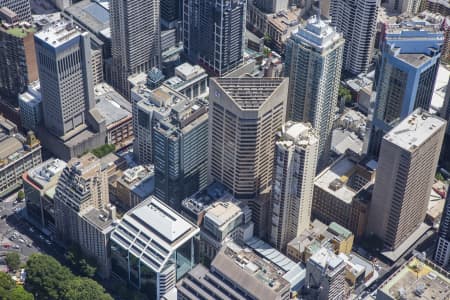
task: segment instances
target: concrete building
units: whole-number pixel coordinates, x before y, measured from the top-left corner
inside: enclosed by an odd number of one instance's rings
[[[215,180],[224,184],[238,200],[248,201],[252,209],[252,214],[257,234],[262,236],[267,227],[266,223],[268,216],[274,154],[275,134],[284,123],[285,119],[288,84],[288,78],[255,78],[251,77],[233,78],[226,78],[214,78],[210,80],[209,137],[209,162],[210,182]]]
[[[19,17],[7,8],[3,7],[0,1],[0,18],[1,22],[0,29],[0,96],[15,104],[17,100],[17,96],[21,93],[25,92],[29,83],[38,80],[38,72],[35,51],[35,46],[33,37],[36,30],[29,22],[18,22]]]
[[[345,267],[346,265],[343,259],[326,248],[322,248],[317,252],[307,261],[306,266],[307,275],[306,276],[306,287],[307,292],[306,299],[329,300],[342,300],[347,299],[345,292]]]
[[[285,76],[289,77],[289,91],[287,111],[287,119],[304,122],[310,122],[318,134],[319,142],[318,149],[318,171],[324,168],[328,163],[331,139],[331,132],[336,111],[344,45],[344,41],[341,34],[337,33],[329,24],[314,15],[308,19],[306,26],[301,28],[297,33],[291,35],[286,47]]]
[[[337,32],[341,32],[345,40],[342,68],[347,71],[355,75],[362,73],[367,72],[372,56],[372,49],[374,45],[378,13],[378,9],[380,4],[380,0],[365,0],[361,1],[345,0],[338,0],[336,1],[330,1],[330,8],[331,24],[336,27]]]
[[[310,258],[313,255],[323,247],[333,251],[336,255],[342,253],[347,255],[351,253],[354,240],[354,236],[352,232],[335,222],[331,222],[328,226],[318,220],[314,220],[310,225],[309,228],[301,233],[287,244],[286,252],[288,257],[297,262],[301,261],[301,262],[306,263]]]
[[[378,236],[384,243],[385,250],[395,251],[421,225],[425,218],[434,177],[446,126],[445,121],[418,108],[409,116],[402,121],[383,137],[378,165],[376,178],[371,205],[367,232]]]
[[[155,198],[152,197],[126,213],[112,234],[111,253],[112,269],[115,274],[128,282],[134,287],[142,292],[151,299],[159,299],[174,287],[176,283],[180,279],[194,267],[194,260],[195,254],[194,240],[201,230],[195,225]]]
[[[94,107],[94,100],[92,78],[90,40],[89,33],[72,26],[70,22],[62,19],[35,34],[36,51],[38,62],[43,108],[43,119],[47,130],[54,135],[64,140],[83,129],[87,126],[89,110]]]
[[[180,65],[175,68],[175,76],[172,77],[163,82],[163,84],[176,91],[185,95],[189,99],[193,100],[194,99],[201,98],[202,99],[207,97],[209,93],[208,84],[208,76],[204,69],[198,65],[193,66],[188,63],[185,63]]]
[[[441,49],[444,39],[439,25],[433,25],[422,22],[405,22],[398,24],[387,24],[385,30],[385,36],[383,44],[380,71],[378,78],[375,109],[373,115],[371,138],[369,152],[374,155],[378,155],[382,138],[396,123],[404,119],[418,106],[427,111],[430,107],[434,86],[439,65]]]
[[[447,192],[447,197],[440,222],[437,241],[436,246],[434,257],[434,261],[440,266],[445,269],[450,270],[450,263],[449,265],[450,259],[450,193]]]
[[[290,284],[283,276],[285,273],[278,267],[274,264],[261,258],[251,251],[244,249],[233,243],[230,243],[223,247],[212,262],[210,270],[200,264],[191,271],[176,285],[178,292],[178,299],[183,300],[195,300],[215,298],[226,299],[237,299],[241,300],[248,299],[265,299],[286,300],[290,298]]]
[[[140,164],[146,164],[153,163],[153,127],[157,121],[165,118],[169,116],[172,107],[178,103],[188,100],[183,94],[176,92],[164,85],[152,90],[146,85],[146,74],[141,74],[132,79],[134,86],[131,91],[131,95],[133,106],[133,130],[135,139],[133,144],[134,154]]]
[[[72,0],[51,0],[51,4],[52,3],[59,9],[63,11],[67,8],[71,6],[72,2]]]
[[[425,9],[434,13],[438,13],[444,16],[449,16],[450,14],[450,3],[447,2],[449,1],[443,0],[426,0],[424,1],[423,1],[422,5]]]
[[[181,207],[181,201],[185,198],[206,187],[208,182],[208,103],[205,99],[191,102],[182,101],[173,106],[169,116],[156,122],[153,128],[153,160],[155,167],[155,196],[169,205],[178,211]]]
[[[419,10],[421,5],[421,1],[417,0],[403,0],[397,1],[393,0],[389,0],[387,3],[387,8],[391,13],[404,14],[416,15],[417,14]]]
[[[234,70],[243,63],[246,1],[231,1],[219,0],[214,2],[207,0],[196,1],[192,0],[183,0],[183,35],[184,49],[187,56],[194,62],[204,66],[207,72],[216,76],[221,76]]]
[[[398,269],[387,279],[380,285],[375,299],[377,300],[412,299],[410,300],[429,299],[444,300],[450,298],[450,274],[438,266],[427,260],[425,260],[413,256],[413,257]]]
[[[28,86],[27,91],[19,95],[19,104],[21,121],[22,127],[26,130],[32,130],[34,131],[38,128],[42,121],[42,102],[40,90],[40,84],[38,80],[33,84]]]
[[[31,24],[32,23],[32,19],[31,6],[30,0],[0,0],[0,8],[2,7],[6,7],[10,10],[17,14],[19,21],[25,21]]]
[[[318,139],[316,133],[313,129],[310,124],[301,123],[287,122],[278,134],[275,149],[275,156],[272,188],[271,211],[271,224],[270,241],[274,247],[281,251],[285,251],[287,243],[309,227],[311,215],[314,185],[314,178],[316,171],[318,148]]]
[[[79,245],[85,255],[95,258],[99,267],[98,272],[101,277],[109,277],[110,272],[109,257],[109,236],[113,228],[112,223],[115,219],[115,207],[109,204],[108,184],[106,171],[102,170],[101,161],[92,154],[88,153],[80,158],[75,158],[69,161],[60,176],[56,188],[56,192],[54,196],[56,236],[64,244],[69,245],[73,243]]]
[[[314,180],[314,191],[312,211],[312,216],[327,224],[331,222],[336,222],[348,229],[358,238],[364,235],[367,224],[372,187],[374,182],[375,174],[376,162],[363,159],[353,153],[349,152],[342,156],[329,167],[322,171]]]
[[[117,90],[125,97],[129,99],[130,95],[130,89],[128,79],[129,75],[150,71],[153,66],[159,67],[160,63],[161,48],[160,43],[160,0],[144,1],[128,1],[124,3],[122,0],[112,0],[110,4],[110,17],[113,71],[112,82],[113,87]]]
[[[22,174],[26,171],[36,166],[42,162],[42,158],[40,142],[35,137],[33,133],[29,132],[26,138],[19,134],[17,128],[13,123],[1,116],[0,117],[0,197],[4,197],[22,186]]]
[[[138,205],[154,193],[155,183],[154,165],[139,165],[137,166],[123,171],[122,176],[114,182],[115,186],[114,198],[120,202],[119,206],[121,206],[125,211]]]
[[[55,215],[53,198],[51,196],[55,189],[60,176],[63,170],[66,166],[65,162],[61,160],[52,158],[25,172],[22,176],[26,202],[26,207],[27,217],[44,230],[54,231],[55,227]],[[50,192],[50,198],[48,195]]]

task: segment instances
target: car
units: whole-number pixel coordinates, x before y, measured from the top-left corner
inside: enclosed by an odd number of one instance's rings
[[[17,205],[19,203],[16,199],[13,203],[13,205]]]
[[[31,232],[35,232],[34,228],[33,227],[29,227],[29,231]]]
[[[13,248],[16,249],[20,249],[20,246],[18,245],[14,245]]]
[[[46,239],[45,241],[48,245],[52,245],[52,242],[50,240]]]
[[[10,235],[9,240],[14,241],[16,238],[17,237],[11,236]]]
[[[23,243],[25,243],[25,240],[23,238],[19,238],[18,241],[18,242]]]
[[[32,248],[32,244],[31,243],[27,243],[26,245],[28,248]]]
[[[40,233],[39,238],[42,240],[44,240],[44,236],[41,234]]]
[[[11,245],[9,244],[3,244],[3,246],[2,244],[3,248],[7,249],[11,247]]]
[[[0,219],[6,219],[7,217],[7,215],[2,215]]]

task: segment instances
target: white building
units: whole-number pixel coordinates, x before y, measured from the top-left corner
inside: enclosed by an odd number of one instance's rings
[[[38,127],[41,122],[42,118],[42,103],[41,99],[40,86],[39,82],[35,82],[33,85],[29,85],[27,91],[19,95],[19,103],[21,122],[23,127],[27,130],[34,130]]]
[[[278,249],[284,251],[287,243],[296,237],[303,231],[309,228],[313,196],[314,183],[314,179],[316,171],[318,148],[318,139],[316,134],[310,124],[300,123],[288,122],[280,133],[275,148],[275,158],[272,191],[272,225],[270,237],[271,243]]]

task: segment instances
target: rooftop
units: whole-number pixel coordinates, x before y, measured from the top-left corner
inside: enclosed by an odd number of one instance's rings
[[[79,158],[72,158],[67,164],[67,168],[69,168],[79,175],[84,178],[90,178],[94,176],[100,168],[100,159],[99,159],[93,154],[89,152],[89,153],[86,154]]]
[[[428,140],[429,137],[445,126],[446,122],[442,119],[420,109],[416,109],[414,112],[403,120],[383,137],[384,141],[385,139],[401,148],[413,152],[418,147]]]
[[[108,10],[98,3],[90,0],[84,0],[76,3],[65,9],[65,12],[70,15],[84,26],[85,26],[91,31],[95,33],[99,32],[109,27],[109,14]]]
[[[66,166],[66,164],[63,160],[52,158],[47,160],[35,167],[31,169],[27,172],[28,178],[32,180],[34,184],[38,184],[40,189],[45,189],[46,187],[54,177],[62,172],[62,171]]]
[[[214,203],[213,203],[206,213],[205,217],[213,222],[219,227],[228,222],[232,219],[234,219],[237,215],[242,214],[242,209],[237,205],[231,202],[225,202],[219,201]]]
[[[316,176],[314,183],[315,187],[322,189],[335,197],[348,204],[352,202],[354,197],[361,188],[361,187],[354,189],[349,183],[352,176],[356,174],[360,174],[366,178],[366,183],[370,182],[365,174],[360,173],[361,167],[370,174],[373,170],[366,166],[362,166],[358,161],[347,155],[344,155],[329,167]]]
[[[94,225],[99,229],[103,231],[104,230],[113,230],[113,224],[115,221],[114,219],[109,212],[104,210],[100,210],[96,208],[91,208],[88,212],[83,214],[83,218],[84,218],[90,223]]]
[[[231,202],[236,201],[231,194],[227,192],[226,188],[222,184],[218,182],[214,182],[204,189],[187,198],[182,201],[182,210],[186,210],[192,213],[197,214],[204,211],[213,203],[217,201]]]
[[[323,270],[327,270],[327,272],[332,273],[337,271],[342,267],[344,266],[344,261],[341,257],[337,255],[332,251],[324,247],[322,247],[316,252],[312,255],[308,261],[308,265],[310,263],[314,265],[316,267],[318,267]]]
[[[46,27],[42,30],[36,33],[35,36],[38,39],[52,47],[56,48],[62,45],[70,40],[80,36],[84,34],[81,29],[74,25],[69,21],[62,18],[58,21],[57,21]]]
[[[429,56],[424,54],[417,54],[413,53],[413,54],[404,53],[402,54],[398,54],[396,57],[401,60],[412,66],[416,67],[416,68],[421,66],[427,63],[433,59]]]
[[[380,286],[379,291],[380,292],[394,299],[400,298],[407,299],[445,300],[450,298],[450,274],[429,262],[420,260],[414,256],[411,260],[406,263]]]
[[[293,36],[303,42],[318,49],[323,50],[333,46],[337,42],[341,41],[342,43],[344,42],[342,34],[336,32],[335,30],[329,23],[314,15],[307,20],[306,26],[303,27],[296,33]]]
[[[273,78],[266,77],[262,78],[248,77],[233,78],[229,77],[213,78],[226,94],[243,109],[250,110],[258,109],[270,98],[286,79],[279,77],[271,77]]]
[[[16,24],[6,27],[5,28],[5,23],[4,25],[0,27],[3,31],[13,36],[18,38],[22,38],[26,37],[29,33],[33,33],[37,30],[29,24],[25,22],[20,23]]]
[[[281,144],[287,147],[294,145],[300,146],[305,148],[310,145],[318,143],[318,139],[314,130],[311,125],[312,124],[306,123],[298,123],[289,121],[283,126],[282,133],[283,135],[281,140],[276,144]]]
[[[126,213],[113,233],[111,239],[125,249],[131,249],[131,252],[150,268],[156,271],[161,271],[172,255],[175,250],[200,232],[199,228],[185,219],[185,218],[153,196],[144,201],[137,206]]]
[[[95,108],[105,119],[107,126],[113,124],[131,116],[132,106],[131,108],[131,103],[124,98],[117,92],[111,87],[105,83],[99,83],[94,88],[95,99],[96,101]]]

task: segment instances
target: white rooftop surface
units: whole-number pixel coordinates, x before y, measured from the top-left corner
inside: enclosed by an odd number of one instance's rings
[[[66,163],[62,160],[58,159],[53,159],[53,158],[43,162],[34,168],[33,168],[28,171],[28,175],[31,179],[39,184],[44,188],[46,184],[50,182],[50,181],[56,174],[61,172],[66,167]]]
[[[302,28],[295,34],[301,38],[305,42],[315,47],[321,48],[326,48],[330,46],[335,42],[340,39],[342,39],[342,35],[336,32],[332,26],[316,16],[311,16],[307,21],[306,27]]]
[[[205,216],[209,219],[213,221],[216,225],[221,226],[225,223],[229,221],[236,216],[241,213],[241,211],[240,207],[239,207],[233,203],[229,202],[228,203],[218,202],[213,205],[210,209],[208,209]]]
[[[323,190],[331,194],[337,198],[347,203],[351,203],[356,192],[345,184],[340,188],[336,190],[332,190],[329,186],[335,179],[339,179],[343,176],[347,175],[355,166],[355,163],[351,161],[346,157],[339,160],[328,169],[326,169],[315,178],[314,184],[319,187]]]
[[[40,31],[35,34],[35,37],[38,38],[49,45],[55,48],[62,45],[69,40],[82,34],[82,31],[77,27],[73,25],[67,20],[62,19]]]
[[[39,98],[27,91],[19,95],[19,99],[25,103],[26,103],[30,105],[37,105],[42,102],[40,96]]]
[[[286,272],[288,272],[293,269],[297,269],[297,263],[296,263],[286,256],[268,244],[261,240],[256,237],[254,237],[247,241],[246,242],[247,245],[264,258],[270,261],[275,264]]]
[[[321,247],[316,253],[311,256],[310,260],[321,267],[321,268],[325,268],[328,266],[332,268],[333,269],[343,262],[343,259],[331,251],[324,247]]]
[[[416,147],[421,145],[433,134],[446,124],[444,120],[440,118],[419,110],[417,110],[402,121],[390,131],[383,138],[400,147],[411,152]]]
[[[433,113],[439,112],[442,107],[443,107],[446,90],[450,75],[450,71],[445,68],[444,66],[440,65],[439,66],[439,67],[436,78],[434,90],[432,97],[430,108],[430,112]]]

